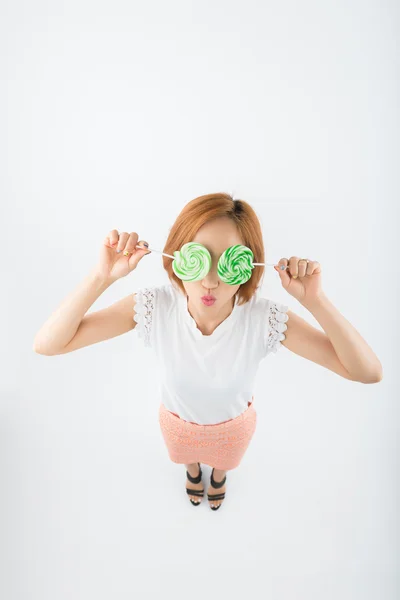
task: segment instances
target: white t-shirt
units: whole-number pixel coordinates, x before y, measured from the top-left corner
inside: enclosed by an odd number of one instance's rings
[[[255,378],[261,360],[269,354],[277,352],[285,335],[288,306],[260,297],[258,289],[246,304],[239,306],[237,295],[232,313],[209,335],[203,335],[187,308],[188,297],[172,284],[142,288],[137,293],[133,317],[137,324],[134,329],[144,342],[144,346],[153,349],[157,360],[160,400],[167,409],[187,421],[199,424],[215,424],[235,418],[248,408],[248,402],[252,401]]]

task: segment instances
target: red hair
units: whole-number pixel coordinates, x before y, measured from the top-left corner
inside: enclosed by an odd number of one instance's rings
[[[235,200],[228,193],[216,193],[200,196],[190,201],[181,211],[170,230],[163,252],[171,255],[186,243],[192,241],[200,227],[213,219],[221,217],[228,217],[234,222],[245,246],[251,249],[254,255],[253,262],[258,263],[264,263],[264,247],[260,222],[253,208],[246,202],[242,200]],[[256,266],[252,271],[252,275],[246,283],[242,284],[236,294],[238,298],[238,304],[244,304],[249,301],[259,287],[259,283],[264,273],[264,266]],[[172,259],[162,256],[163,265],[171,282],[186,296],[186,291],[181,280],[175,274],[172,268]]]

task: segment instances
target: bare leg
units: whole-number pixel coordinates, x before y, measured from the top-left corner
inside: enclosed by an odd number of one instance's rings
[[[214,479],[217,483],[223,480],[225,476],[227,471],[223,470],[214,469],[213,476]],[[227,490],[225,485],[219,488],[214,488],[210,482],[209,488],[207,493],[212,494],[218,494],[223,493]],[[209,502],[211,507],[217,507],[223,502],[223,498],[218,500],[210,500]]]
[[[186,469],[192,477],[197,477],[199,474],[199,467],[198,463],[189,464],[185,465]],[[202,481],[197,484],[190,482],[186,476],[186,488],[188,488],[200,491],[204,491],[204,486]],[[187,496],[195,502],[201,502],[202,498],[198,496],[189,495]]]

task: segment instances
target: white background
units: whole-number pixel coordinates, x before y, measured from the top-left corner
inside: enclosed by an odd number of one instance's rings
[[[151,598],[267,598],[275,600],[394,600],[399,594],[398,361],[398,256],[396,215],[399,192],[399,7],[394,1],[261,2],[257,1],[52,2],[1,1],[0,185],[3,252],[1,308],[1,561],[0,596],[6,600],[69,600]],[[228,473],[226,500],[218,512],[211,511],[206,500],[196,509],[185,494],[185,469],[169,460],[158,423],[157,381],[152,356],[134,332],[66,355],[47,357],[33,353],[33,338],[49,316],[95,265],[103,238],[112,229],[134,231],[156,249],[162,249],[173,223],[185,204],[196,196],[217,191],[232,192],[252,205],[261,219],[268,262],[294,255],[321,262],[324,292],[371,346],[383,364],[384,379],[374,386],[351,382],[283,348],[260,364],[254,403],[258,416],[257,431],[239,468]],[[143,286],[169,283],[159,254],[154,253],[142,259],[137,270],[108,289],[91,308],[96,311]],[[314,317],[283,289],[277,272],[267,267],[261,293],[283,303],[318,327]],[[208,486],[210,468],[203,466],[204,480]]]

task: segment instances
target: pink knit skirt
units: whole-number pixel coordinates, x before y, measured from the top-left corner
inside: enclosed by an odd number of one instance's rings
[[[167,410],[161,402],[159,409],[159,421],[163,437],[171,460],[176,463],[189,464],[200,462],[220,470],[230,470],[238,466],[249,445],[256,428],[257,415],[253,405],[253,399],[248,404],[248,408],[236,418],[216,424],[204,425],[194,423],[183,420],[177,415]]]

